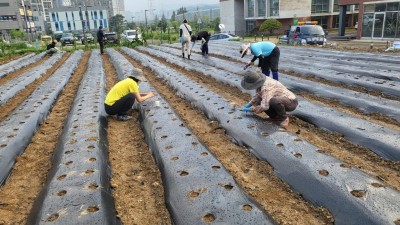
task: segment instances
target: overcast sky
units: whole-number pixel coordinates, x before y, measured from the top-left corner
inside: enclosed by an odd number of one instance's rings
[[[124,0],[125,6],[125,10],[133,13],[133,16],[140,18],[144,18],[144,10],[150,9],[151,8],[156,10],[154,11],[160,13],[165,12],[169,13],[168,12],[179,9],[182,6],[194,5],[199,4],[218,4],[220,0]]]

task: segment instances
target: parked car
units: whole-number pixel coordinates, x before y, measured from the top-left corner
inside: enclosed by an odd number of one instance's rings
[[[87,43],[94,43],[94,38],[92,34],[90,33],[84,33],[86,34],[82,36],[81,40],[82,44],[86,44],[85,43],[87,39]]]
[[[139,41],[143,41],[142,36],[139,32],[136,31],[138,30],[124,30],[122,34],[121,35],[121,40],[128,42],[132,42],[132,41],[136,40],[136,37]]]
[[[63,33],[61,38],[60,39],[61,45],[64,46],[68,44],[72,44],[71,45],[75,43],[75,38],[72,33]]]
[[[220,34],[215,34],[210,36],[210,40],[224,40],[228,41],[235,40],[240,40],[240,37],[233,34],[225,33],[218,33]]]
[[[117,32],[106,32],[105,34],[104,32],[105,40],[105,44],[119,44],[120,42],[117,34],[115,33]]]
[[[290,27],[288,38],[289,36],[289,44],[299,44],[306,45],[304,44],[315,45],[325,45],[327,40],[326,39],[326,35],[323,29],[320,25],[295,25]]]
[[[75,38],[75,40],[80,41],[81,41],[81,40],[83,36],[84,35],[80,32],[74,32],[73,34]]]
[[[287,34],[285,34],[279,37],[279,43],[282,44],[287,44],[288,42],[288,38]]]

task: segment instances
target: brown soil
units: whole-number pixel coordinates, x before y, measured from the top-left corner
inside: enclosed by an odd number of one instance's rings
[[[22,68],[5,76],[0,79],[0,85],[3,85],[10,81],[14,79],[23,73],[24,73],[29,70],[30,70],[35,67],[41,64],[45,61],[49,59],[49,58],[50,57],[46,56],[36,62],[31,64],[28,66]]]
[[[24,89],[19,92],[12,98],[7,101],[6,104],[0,106],[0,120],[4,119],[7,116],[21,104],[31,93],[54,73],[69,57],[72,53],[66,53],[61,59],[50,68],[47,72],[30,84],[25,87]]]
[[[7,57],[1,57],[0,60],[0,65],[2,65],[10,62],[17,59],[22,57],[28,54],[31,54],[29,53],[25,53],[27,54],[23,54],[19,55],[17,54]]]
[[[66,86],[64,90],[60,95],[47,119],[41,124],[38,130],[33,137],[31,143],[20,157],[18,157],[13,169],[11,175],[5,184],[0,190],[0,201],[5,204],[0,204],[0,224],[10,225],[25,224],[33,203],[46,182],[46,176],[52,165],[51,160],[54,150],[58,142],[59,137],[63,128],[64,122],[67,117],[70,110],[81,80],[86,70],[90,52],[85,52],[84,56],[77,69]],[[27,96],[15,96],[15,101],[22,102]]]
[[[171,105],[190,129],[209,149],[232,175],[245,192],[250,196],[279,224],[334,224],[334,219],[327,209],[312,205],[304,200],[300,194],[292,191],[288,185],[275,176],[274,170],[268,163],[258,160],[245,148],[233,144],[223,129],[219,128],[217,122],[208,120],[205,115],[183,99],[176,96],[175,92],[149,70],[125,55],[135,67],[143,69],[145,76],[156,89]],[[172,224],[166,205],[161,175],[144,139],[138,120],[138,111],[132,110],[133,119],[125,122],[116,121],[114,117],[110,116],[108,122],[109,159],[113,174],[110,183],[113,190],[117,214],[123,224]],[[51,158],[66,119],[68,115],[81,80],[87,68],[90,52],[85,52],[83,60],[55,104],[49,116],[32,138],[32,142],[18,159],[11,175],[4,186],[0,188],[0,225],[26,224],[33,202],[45,184],[47,173],[51,166]],[[296,134],[302,139],[318,147],[321,154],[329,154],[344,162],[343,167],[355,167],[381,180],[384,185],[400,190],[400,163],[382,159],[367,148],[355,145],[345,139],[341,134],[327,132],[292,116],[288,131]],[[242,93],[239,89],[219,82],[211,78],[192,71],[188,71],[160,60],[160,62],[169,66],[186,76],[238,105],[244,105],[252,96]],[[335,101],[322,99],[309,94],[303,94],[303,97],[349,113],[355,116],[399,130],[399,124],[384,115],[367,115],[355,109],[343,106]],[[29,94],[36,88],[66,60],[66,55],[62,60],[43,76],[18,94],[0,109],[0,120],[2,120],[30,95]],[[108,91],[117,81],[116,72],[107,55],[102,56],[106,74],[106,87]],[[319,82],[326,82],[330,85],[336,85],[353,90],[351,87],[314,78],[306,78]],[[207,223],[212,223],[215,219],[211,213],[201,218]],[[353,190],[352,194],[356,197],[363,197],[366,193],[361,190]],[[329,170],[319,170],[321,176],[328,176]],[[372,183],[373,187],[382,185],[377,183]],[[19,74],[28,67],[14,73]],[[192,197],[199,193],[193,192]],[[0,79],[4,83],[9,81]],[[93,207],[93,211],[99,210]],[[398,219],[395,223],[400,223]]]
[[[273,168],[267,163],[259,160],[246,149],[236,145],[231,142],[231,138],[225,134],[224,130],[218,128],[217,122],[211,122],[200,112],[189,103],[178,97],[173,90],[166,86],[164,81],[154,76],[150,70],[142,67],[138,63],[126,56],[134,66],[143,69],[146,77],[150,82],[158,91],[171,105],[192,131],[217,157],[220,162],[228,169],[238,183],[244,188],[245,192],[255,199],[271,216],[272,218],[280,224],[332,224],[333,220],[331,215],[326,209],[313,206],[303,200],[299,194],[291,191],[290,187],[275,176]],[[207,84],[201,81],[206,87],[214,91],[215,87],[211,89],[210,85],[219,86],[224,90],[225,95],[229,95],[231,89],[224,89],[226,88],[206,77],[189,75],[188,72],[172,66],[180,72],[197,81],[202,80],[208,80]]]
[[[396,162],[384,159],[365,147],[353,144],[344,138],[342,134],[336,133],[332,133],[316,127],[295,117],[291,117],[291,122],[288,130],[293,133],[297,134],[300,138],[307,141],[321,149],[325,153],[329,154],[344,162],[349,166],[357,168],[387,183],[387,184],[395,189],[400,191],[400,162]],[[241,92],[238,88],[227,85],[207,76],[191,71],[190,73],[183,69],[163,61],[164,63],[193,80],[199,83],[227,99],[240,105],[243,105],[249,101],[250,96]],[[330,106],[339,110],[347,108],[338,103],[333,102]],[[159,58],[160,62],[165,60]],[[355,116],[360,116],[360,114],[355,114]],[[398,127],[392,126],[394,128],[399,129]]]
[[[109,159],[112,169],[112,175],[111,186],[114,190],[113,195],[115,199],[117,215],[121,220],[123,224],[147,224],[152,225],[159,224],[161,225],[172,224],[170,216],[166,207],[163,186],[161,178],[161,174],[149,150],[149,147],[145,141],[144,136],[139,121],[137,120],[138,112],[133,110],[131,115],[133,119],[126,122],[117,121],[114,117],[110,116],[108,120]],[[117,75],[108,57],[104,55],[103,60],[107,76],[107,92],[117,81]]]

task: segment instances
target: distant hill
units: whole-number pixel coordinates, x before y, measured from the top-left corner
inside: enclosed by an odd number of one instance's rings
[[[200,10],[205,10],[210,9],[219,8],[219,4],[197,4],[199,5],[195,5],[187,6],[186,8],[188,12],[193,11],[197,11],[197,9]],[[175,11],[177,10],[179,9],[175,9]]]

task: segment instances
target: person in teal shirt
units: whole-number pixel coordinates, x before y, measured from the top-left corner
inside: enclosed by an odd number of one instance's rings
[[[247,54],[250,48],[250,53],[254,56],[250,62],[246,64],[245,69],[255,62],[255,60],[259,59],[259,63],[258,66],[261,67],[262,73],[267,76],[269,76],[271,71],[272,73],[273,79],[278,80],[278,68],[280,55],[280,51],[278,47],[272,42],[264,41],[265,42],[260,42],[249,44],[242,44],[240,51],[242,58]]]

